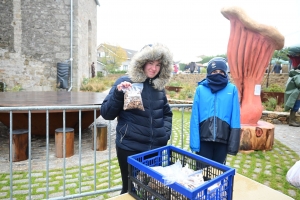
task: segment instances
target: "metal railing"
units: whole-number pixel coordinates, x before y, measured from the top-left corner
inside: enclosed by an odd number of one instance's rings
[[[37,161],[32,159],[32,154],[35,153],[32,149],[32,145],[34,141],[32,141],[32,127],[31,114],[35,111],[41,111],[45,112],[46,118],[46,126],[45,135],[46,145],[44,151],[46,151],[45,161],[44,159],[45,167],[42,171],[45,175],[41,178],[44,182],[44,188],[43,197],[38,197],[36,198],[57,199],[68,199],[109,193],[121,190],[121,184],[113,187],[112,184],[112,174],[113,176],[112,167],[113,159],[116,157],[114,153],[114,144],[113,137],[116,133],[112,130],[115,125],[112,125],[115,121],[105,121],[108,125],[107,151],[106,158],[102,156],[101,159],[96,159],[104,152],[96,152],[96,126],[99,121],[97,117],[96,112],[100,110],[100,106],[34,106],[30,107],[0,107],[0,113],[9,113],[9,122],[10,120],[9,132],[9,199],[15,199],[16,190],[14,192],[14,181],[16,173],[20,173],[16,166],[12,159],[13,151],[12,147],[13,143],[12,137],[13,135],[13,113],[21,111],[28,114],[28,160],[22,161],[22,165],[26,165],[28,172],[26,184],[28,184],[28,192],[26,195],[26,199],[34,199],[33,194],[32,196],[33,185],[36,181],[36,177],[32,175],[37,172],[32,170],[32,163]],[[78,137],[78,155],[72,157],[73,161],[78,157],[78,164],[72,167],[78,170],[78,174],[74,182],[78,182],[78,188],[76,185],[75,191],[77,192],[71,194],[66,192],[68,185],[67,168],[68,170],[67,161],[70,159],[65,157],[66,131],[66,112],[71,110],[77,110],[78,112],[79,125],[78,136],[76,132],[76,137]],[[85,156],[82,152],[82,147],[84,142],[82,138],[83,131],[81,125],[82,115],[81,111],[89,110],[94,112],[94,121],[92,124],[94,132],[93,131],[94,143],[93,154],[93,162],[89,163],[93,169],[92,178],[89,174],[89,178],[93,181],[93,187],[92,191],[83,192],[83,185],[81,185],[83,179],[84,179],[82,170],[87,164],[82,162]],[[51,143],[50,140],[51,139],[49,131],[49,113],[53,110],[59,111],[60,109],[63,114],[63,158],[52,158],[49,154],[53,154],[50,148]],[[61,161],[61,159],[63,160],[62,173],[61,172],[62,186],[60,192],[56,192],[55,194],[51,191],[53,187],[50,183],[52,170],[49,166],[54,162],[58,162],[57,160]],[[102,180],[103,183],[107,183],[107,187],[98,190],[97,186],[99,183],[97,175],[97,168],[100,161],[108,162],[107,171],[108,169],[107,178]],[[183,119],[185,108],[191,108],[192,104],[171,104],[171,109],[178,108],[182,111],[181,120],[181,142],[180,147],[183,148],[183,140],[184,124]],[[6,156],[3,153],[2,151],[2,156]],[[172,145],[172,138],[170,142]]]

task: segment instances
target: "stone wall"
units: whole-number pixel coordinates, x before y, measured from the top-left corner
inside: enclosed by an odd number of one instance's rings
[[[0,48],[5,49],[11,52],[13,51],[14,41],[14,33],[13,35],[14,27],[12,26],[13,16],[13,1],[2,1],[0,4],[0,22],[1,20],[0,27]]]
[[[79,90],[82,82],[84,78],[91,78],[91,66],[92,62],[96,63],[97,59],[97,13],[95,4],[95,0],[78,0],[76,3],[76,10],[74,11],[77,15],[75,16],[76,20],[74,26],[75,30],[74,34],[74,38],[76,38],[74,45],[78,47],[74,53],[74,57],[79,58],[76,60],[74,60],[75,64],[74,73],[74,77],[77,77],[77,80],[74,80],[74,86]]]
[[[54,0],[56,1],[44,1],[36,0],[26,1],[16,0],[14,1],[1,1],[0,7],[0,80],[6,83],[8,90],[18,85],[28,91],[51,91],[56,90],[57,72],[57,63],[71,59],[71,40],[72,38],[72,54],[73,90],[79,90],[80,83],[84,77],[89,77],[90,73],[89,69],[92,61],[96,62],[97,36],[97,6],[95,0],[81,0],[73,1],[73,30],[71,38],[71,9],[70,1]]]

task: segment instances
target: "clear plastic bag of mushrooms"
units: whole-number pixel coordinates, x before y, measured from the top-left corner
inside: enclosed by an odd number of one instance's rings
[[[142,100],[141,95],[143,88],[143,83],[133,83],[130,88],[123,89],[124,95],[124,104],[123,109],[125,110],[134,109],[138,109],[144,111],[143,101]]]

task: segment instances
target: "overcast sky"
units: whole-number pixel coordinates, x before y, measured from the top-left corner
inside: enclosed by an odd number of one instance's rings
[[[175,61],[192,58],[196,56],[205,55],[209,56],[226,53],[230,30],[230,22],[221,14],[220,10],[225,6],[239,6],[245,11],[250,18],[260,23],[273,26],[277,28],[281,34],[285,36],[285,46],[300,45],[300,0],[214,0],[113,0],[99,0],[100,4],[97,9],[97,46],[101,43],[107,43],[138,51],[146,44],[155,43],[162,43],[169,47],[174,56]]]

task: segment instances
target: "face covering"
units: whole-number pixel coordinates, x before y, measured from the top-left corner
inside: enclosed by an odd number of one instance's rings
[[[207,75],[206,79],[208,83],[209,88],[210,88],[212,93],[215,93],[224,88],[225,88],[228,82],[228,80],[227,75],[217,74],[209,74],[211,75]]]

